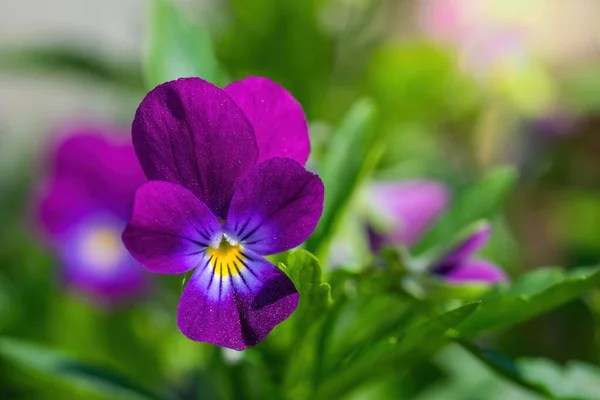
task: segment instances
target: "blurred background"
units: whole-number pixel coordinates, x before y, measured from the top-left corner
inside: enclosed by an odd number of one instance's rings
[[[318,171],[336,143],[331,137],[357,101],[365,98],[376,111],[372,126],[374,152],[357,152],[357,156],[373,164],[372,179],[393,181],[423,179],[438,180],[457,196],[498,166],[513,166],[519,178],[501,205],[489,218],[494,234],[480,254],[503,268],[512,280],[539,267],[572,268],[597,264],[600,256],[600,0],[281,0],[175,1],[179,15],[163,3],[137,0],[104,1],[56,0],[51,2],[3,0],[0,6],[0,336],[23,339],[107,363],[140,382],[169,381],[180,390],[177,398],[240,398],[233,389],[215,389],[194,366],[239,365],[229,353],[188,341],[176,329],[174,312],[182,283],[178,276],[144,277],[144,294],[119,302],[65,277],[64,241],[50,220],[60,217],[43,206],[63,172],[60,149],[68,153],[65,137],[75,134],[110,136],[112,146],[126,146],[131,122],[140,100],[160,79],[156,60],[168,54],[197,49],[205,77],[220,86],[249,75],[267,76],[286,87],[302,105],[310,125],[312,152],[308,167]],[[600,294],[598,289],[545,315],[494,336],[495,347],[510,356],[541,357],[561,363],[577,359],[597,366],[600,361]],[[447,348],[430,365],[408,391],[388,398],[459,399],[535,399],[539,397],[496,376],[458,348]],[[7,362],[0,365],[0,398],[90,398],[57,387],[26,383],[30,377]],[[108,235],[90,238],[92,259],[119,248]],[[104,172],[68,175],[83,187]],[[109,170],[113,155],[89,155],[88,159]],[[196,37],[190,44],[171,39],[182,33]],[[11,352],[11,342],[0,342],[0,354]],[[96,145],[85,145],[71,154],[84,154]],[[181,17],[195,28],[168,22]],[[235,376],[217,381],[234,387]],[[600,398],[600,384],[589,398]],[[385,386],[391,394],[406,390]],[[385,398],[368,392],[363,398]],[[70,171],[87,168],[76,163]],[[155,50],[161,41],[164,53]]]

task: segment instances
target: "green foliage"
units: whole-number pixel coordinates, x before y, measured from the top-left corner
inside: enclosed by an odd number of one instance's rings
[[[82,395],[86,393],[95,398],[114,399],[149,400],[161,400],[170,398],[150,391],[134,383],[129,379],[111,370],[87,363],[65,355],[57,351],[14,339],[2,338],[0,342],[0,358],[14,364],[19,368],[24,368],[32,374],[31,376],[37,384],[48,385],[43,387],[49,388],[58,383],[66,390],[70,389],[75,393]]]
[[[192,23],[182,11],[174,6],[170,0],[152,0],[150,24],[146,46],[146,52],[144,62],[144,75],[146,87],[149,90],[161,83],[183,77],[200,77],[219,86],[224,85],[226,80],[215,54],[209,30],[207,26]]]
[[[390,43],[380,47],[373,56],[367,70],[367,89],[380,106],[385,119],[399,121],[415,121],[452,120],[473,107],[475,93],[471,82],[459,72],[450,53],[442,49],[428,44],[414,43],[403,45]]]
[[[331,235],[340,216],[345,210],[360,184],[370,173],[374,167],[379,152],[377,147],[373,147],[374,138],[373,123],[376,113],[375,106],[369,100],[363,99],[358,102],[350,109],[331,139],[326,156],[319,174],[326,188],[325,193],[324,211],[316,230],[306,244],[307,248],[311,251],[317,250],[317,254],[321,255],[322,246],[326,248]]]
[[[69,76],[79,76],[115,86],[135,91],[143,91],[143,85],[140,71],[137,66],[108,59],[92,52],[82,46],[34,45],[29,47],[15,48],[0,48],[0,70],[21,73],[27,72],[32,73],[46,72]]]
[[[424,323],[407,329],[403,323],[396,330],[369,344],[367,349],[359,348],[360,356],[356,355],[341,364],[334,364],[328,375],[322,378],[322,385],[317,389],[315,398],[337,398],[350,392],[362,384],[382,374],[392,373],[397,377],[405,373],[413,366],[428,355],[436,351],[446,340],[445,335],[448,330],[458,325],[477,309],[478,303],[472,303],[450,311]]]
[[[230,27],[223,35],[218,45],[219,55],[236,79],[250,75],[267,76],[281,84],[297,98],[310,118],[314,118],[320,104],[324,98],[324,91],[327,86],[334,63],[334,53],[333,40],[325,34],[318,21],[322,0],[282,0],[278,1],[266,0],[228,0],[231,13]]]
[[[473,344],[466,342],[461,342],[464,348],[499,374],[523,387],[554,399],[565,400],[589,400],[596,399],[600,390],[600,368],[580,361],[572,361],[562,366],[548,359],[536,358],[522,358],[513,360],[492,350],[480,348]]]
[[[593,288],[600,284],[600,268],[590,268],[572,271],[568,273],[552,269],[543,269],[526,275],[510,287],[500,286],[489,292],[483,297],[479,311],[458,327],[459,334],[470,337],[486,332],[514,325],[543,314],[581,296]]]
[[[323,270],[317,258],[307,251],[301,249],[289,254],[287,261],[287,266],[282,266],[295,285],[300,295],[300,307],[306,309],[310,308],[316,311],[320,311],[330,305],[331,301],[331,286],[323,281]]]
[[[499,212],[507,196],[516,183],[517,176],[514,170],[508,167],[502,167],[494,170],[485,175],[482,179],[460,193],[456,195],[449,209],[424,236],[413,250],[414,255],[421,255],[427,250],[445,243],[466,226],[476,221],[493,217]]]

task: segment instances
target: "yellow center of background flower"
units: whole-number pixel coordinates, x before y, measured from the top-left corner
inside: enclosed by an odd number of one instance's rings
[[[120,231],[107,227],[100,227],[91,231],[85,238],[82,244],[82,252],[84,256],[89,262],[90,265],[99,270],[110,270],[114,268],[124,254],[124,249],[121,243],[120,236]]]
[[[207,252],[211,259],[210,263],[215,273],[222,277],[226,277],[230,275],[234,276],[239,274],[239,271],[244,267],[242,262],[244,259],[241,247],[239,244],[232,244],[223,236],[217,248],[213,247],[208,247]]]

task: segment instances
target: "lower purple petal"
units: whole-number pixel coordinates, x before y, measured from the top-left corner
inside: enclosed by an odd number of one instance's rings
[[[136,299],[147,293],[149,289],[149,274],[133,258],[124,247],[120,239],[120,235],[124,222],[112,216],[97,214],[82,221],[75,227],[58,244],[58,254],[62,262],[62,276],[69,287],[102,304],[113,304]]]
[[[502,269],[496,265],[488,261],[480,259],[469,259],[457,264],[454,268],[441,272],[434,273],[446,281],[453,284],[474,283],[481,282],[479,283],[495,284],[508,282],[508,277]]]
[[[206,342],[236,350],[243,350],[262,341],[276,325],[288,318],[297,308],[299,296],[291,280],[278,268],[263,258],[246,250],[233,262],[221,263],[206,254],[202,265],[194,272],[183,293],[178,308],[178,325],[183,334],[192,340]]]
[[[123,241],[130,252],[139,263],[152,272],[173,274],[187,272],[201,263],[203,252],[220,233],[221,225],[205,204],[200,201],[192,192],[178,185],[166,182],[152,181],[143,185],[136,193],[132,217],[123,234]]]
[[[260,164],[251,171],[238,186],[234,194],[225,226],[225,231],[230,233],[246,247],[259,254],[265,255],[279,253],[297,246],[306,240],[314,230],[322,213],[324,196],[324,187],[318,176],[306,170],[294,160],[283,158],[272,158]]]

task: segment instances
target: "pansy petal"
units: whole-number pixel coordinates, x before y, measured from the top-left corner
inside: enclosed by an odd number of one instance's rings
[[[440,215],[445,209],[449,200],[449,193],[445,186],[440,183],[433,181],[417,180],[415,181],[391,182],[374,182],[367,189],[367,194],[374,217],[383,221],[391,228],[385,238],[386,244],[412,246],[421,238],[424,232]]]
[[[199,78],[185,78],[159,85],[146,96],[137,110],[132,127],[132,136],[137,155],[148,179],[169,181],[180,185],[190,190],[218,217],[225,218],[229,204],[238,180],[255,165],[258,157],[258,149],[252,127],[242,111],[223,90]]]
[[[82,182],[77,179],[63,177],[48,180],[45,184],[39,196],[39,199],[36,205],[35,215],[36,223],[41,229],[44,235],[51,241],[56,242],[60,242],[69,232],[75,228],[80,221],[93,214],[104,209],[95,197],[90,195],[82,186]]]
[[[262,341],[275,326],[290,316],[297,309],[299,295],[290,279],[274,265],[256,254],[246,251],[230,262],[220,262],[206,255],[203,264],[194,272],[181,297],[178,309],[178,325],[183,334],[192,340],[212,343],[216,345],[238,350],[243,350]]]
[[[188,190],[180,186],[167,182],[155,181],[144,184],[136,193],[132,217],[123,234],[123,242],[129,251],[140,264],[152,272],[173,274],[186,272],[200,264],[205,250],[220,232],[220,223],[207,207]]]
[[[508,277],[502,269],[496,265],[488,261],[480,259],[469,259],[463,261],[455,266],[456,267],[443,271],[436,271],[434,273],[446,281],[453,284],[475,283],[479,282],[480,283],[495,284],[508,282]]]
[[[443,258],[439,263],[443,265],[455,265],[468,258],[487,243],[491,235],[491,226],[487,223],[480,223],[473,233],[466,238],[455,245]]]
[[[70,179],[79,182],[80,190],[93,198],[104,207],[124,219],[129,217],[133,197],[137,188],[144,183],[146,179],[137,159],[133,146],[126,132],[106,126],[93,124],[70,124],[62,127],[61,132],[62,137],[56,148],[50,169],[55,179]]]
[[[310,146],[308,128],[305,116],[301,106],[288,91],[281,86],[266,78],[258,77],[249,77],[241,81],[234,82],[223,89],[238,104],[250,121],[254,129],[259,149],[259,163],[274,157],[283,157],[295,160],[304,166],[309,156]]]
[[[294,160],[282,158],[272,158],[260,164],[249,173],[239,185],[233,197],[228,217],[224,229],[231,234],[246,247],[262,255],[275,254],[296,247],[307,239],[316,227],[323,209],[324,187],[318,176],[306,170]]]

